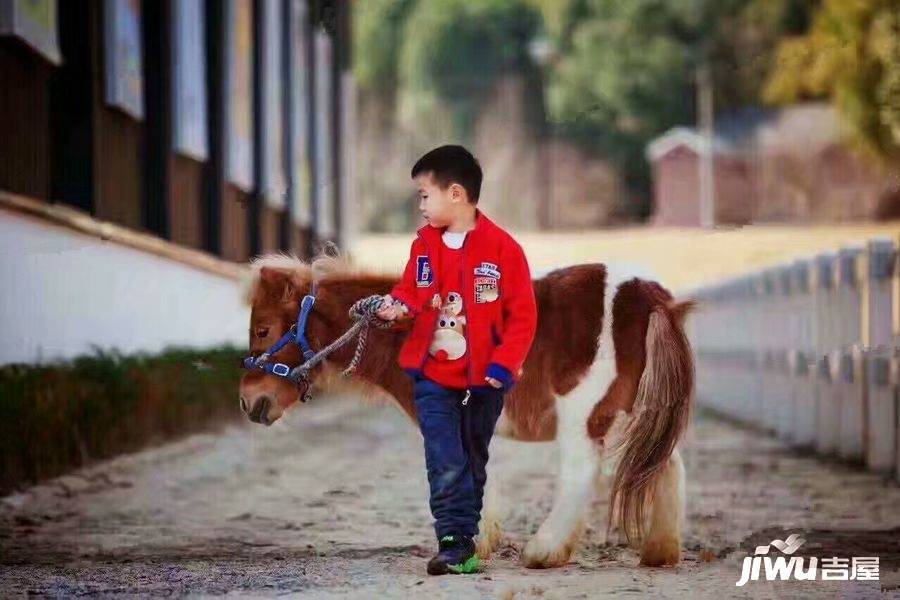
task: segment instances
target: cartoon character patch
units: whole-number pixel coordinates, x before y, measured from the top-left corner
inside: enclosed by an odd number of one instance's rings
[[[418,255],[417,258],[416,283],[417,287],[427,287],[431,285],[433,281],[433,274],[429,259],[427,255]]]
[[[442,306],[440,314],[429,351],[430,355],[439,361],[455,360],[462,357],[466,351],[466,346],[465,330],[466,318],[462,313],[462,296],[457,292],[449,292]]]

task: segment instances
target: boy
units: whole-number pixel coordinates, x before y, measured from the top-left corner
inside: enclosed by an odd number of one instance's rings
[[[432,513],[440,550],[426,565],[429,575],[476,572],[479,562],[472,537],[478,534],[489,442],[503,406],[503,395],[520,375],[536,329],[536,306],[528,264],[519,243],[477,209],[483,173],[478,162],[463,146],[442,146],[424,155],[414,166],[411,174],[417,186],[420,210],[427,224],[418,230],[402,279],[386,297],[378,316],[386,320],[414,317],[412,329],[400,351],[399,364],[413,378],[415,405],[424,443]]]

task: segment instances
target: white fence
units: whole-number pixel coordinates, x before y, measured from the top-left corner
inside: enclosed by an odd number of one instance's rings
[[[797,447],[867,465],[871,470],[900,475],[900,411],[898,407],[898,291],[897,244],[891,239],[874,239],[864,246],[849,247],[762,270],[695,290],[689,294],[700,302],[699,310],[688,319],[689,335],[697,356],[697,404],[770,432]]]

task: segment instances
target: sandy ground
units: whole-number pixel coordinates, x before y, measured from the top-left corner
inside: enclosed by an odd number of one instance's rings
[[[698,414],[685,445],[689,490],[685,561],[673,569],[638,568],[636,554],[613,538],[604,542],[602,523],[606,502],[597,500],[585,542],[567,567],[529,571],[517,563],[521,547],[551,507],[556,444],[525,444],[494,438],[489,468],[499,476],[503,497],[505,544],[478,575],[427,577],[424,564],[434,549],[419,431],[391,406],[369,406],[350,398],[319,397],[268,429],[248,423],[113,460],[0,499],[0,595],[221,595],[386,598],[427,597],[431,598],[760,597],[900,597],[900,487],[875,475],[790,452],[778,442],[704,414]],[[755,546],[800,531],[812,556],[880,556],[881,582],[756,582],[737,589],[741,558]]]

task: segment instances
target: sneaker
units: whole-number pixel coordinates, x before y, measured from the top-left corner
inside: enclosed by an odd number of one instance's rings
[[[427,571],[429,575],[441,575],[449,573],[459,574],[476,572],[480,563],[478,556],[475,551],[475,544],[471,537],[463,535],[446,535],[439,539],[439,552],[428,562]]]

